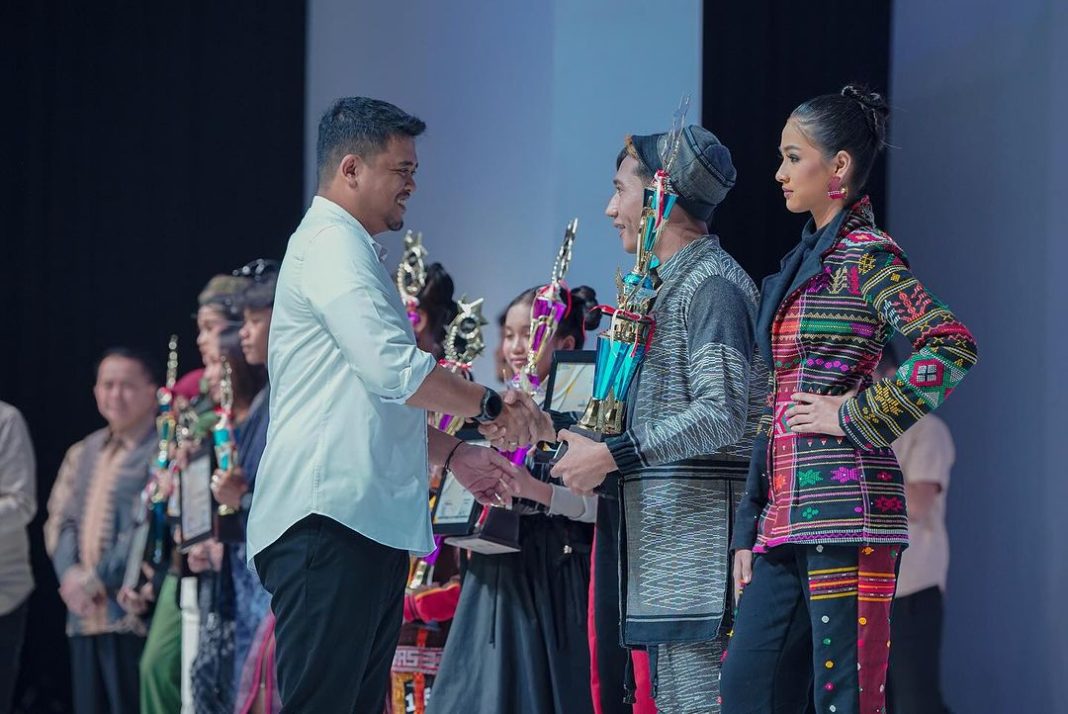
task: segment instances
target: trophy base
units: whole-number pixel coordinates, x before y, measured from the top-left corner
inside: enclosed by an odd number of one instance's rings
[[[509,509],[488,506],[488,511],[482,523],[469,535],[448,537],[444,543],[460,548],[487,555],[514,553],[521,550],[519,543],[519,514]]]

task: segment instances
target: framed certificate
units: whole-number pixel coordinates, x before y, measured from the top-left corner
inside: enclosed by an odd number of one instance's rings
[[[142,565],[145,560],[145,553],[152,523],[150,515],[145,521],[137,525],[132,535],[123,581],[123,587],[133,590],[137,588],[142,579]]]
[[[468,490],[462,486],[450,470],[443,474],[440,488],[434,499],[434,504],[431,516],[434,535],[446,536],[467,535],[473,531],[481,514],[482,507]],[[474,445],[488,448],[489,445],[476,430],[462,430],[457,437]]]
[[[562,413],[576,412],[580,413],[584,412],[592,395],[595,370],[596,351],[554,351],[552,366],[546,388],[544,409]]]
[[[210,450],[205,449],[191,458],[186,469],[181,472],[179,483],[180,519],[182,541],[180,549],[185,552],[193,545],[213,536],[213,518],[216,509],[211,490],[212,460]]]

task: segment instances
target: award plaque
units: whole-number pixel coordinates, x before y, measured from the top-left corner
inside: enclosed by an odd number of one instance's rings
[[[435,535],[450,536],[470,535],[474,530],[483,509],[477,502],[474,495],[462,486],[450,471],[443,475],[440,489],[436,497],[432,517],[432,527]],[[474,442],[481,446],[487,446],[484,442]]]
[[[586,408],[589,396],[592,392],[595,373],[595,360],[596,352],[591,350],[554,351],[552,368],[547,383],[543,407],[546,412],[550,410],[561,413],[581,413]]]
[[[141,583],[143,574],[142,567],[146,559],[146,550],[148,543],[152,523],[146,520],[137,524],[134,529],[130,544],[122,586],[131,590],[136,590]]]
[[[214,519],[216,515],[216,509],[211,490],[212,460],[210,451],[205,449],[191,458],[186,469],[182,471],[179,483],[181,510],[180,518],[182,542],[180,548],[182,552],[186,552],[193,545],[214,536]]]

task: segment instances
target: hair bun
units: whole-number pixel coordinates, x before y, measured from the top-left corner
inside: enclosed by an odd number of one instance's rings
[[[427,315],[431,337],[436,343],[440,344],[444,341],[447,327],[458,314],[458,307],[454,299],[454,282],[441,263],[436,262],[426,266],[426,281],[418,296],[420,309]]]
[[[596,329],[600,323],[601,319],[601,312],[595,308],[599,305],[595,290],[591,287],[583,285],[575,288],[570,291],[572,302],[572,309],[581,309],[582,319],[583,325],[585,330],[589,330]]]
[[[840,91],[842,96],[855,101],[859,103],[876,141],[876,151],[880,150],[886,146],[887,123],[889,112],[889,106],[884,98],[879,93],[873,92],[862,86],[849,84]]]

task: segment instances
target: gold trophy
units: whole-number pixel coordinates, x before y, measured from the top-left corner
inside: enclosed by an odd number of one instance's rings
[[[625,407],[630,386],[649,348],[655,332],[655,321],[650,315],[660,282],[656,272],[659,262],[654,250],[667,224],[678,197],[671,185],[670,172],[679,151],[689,99],[686,95],[680,104],[665,142],[666,154],[662,166],[644,192],[644,206],[638,230],[638,241],[635,267],[625,276],[617,271],[618,308],[603,308],[612,319],[609,328],[598,336],[596,354],[594,383],[591,398],[578,424],[572,430],[599,442],[606,436],[619,434],[623,432]],[[565,443],[557,452],[556,460],[560,459],[567,448]]]
[[[565,236],[557,255],[549,283],[538,289],[532,301],[530,331],[526,364],[513,379],[512,387],[533,396],[541,386],[537,371],[537,365],[545,351],[550,348],[554,337],[570,305],[567,285],[564,280],[570,265],[574,243],[577,233],[578,219],[574,218],[566,227]],[[517,465],[523,465],[533,445],[522,445],[517,450],[503,454]]]
[[[176,425],[173,388],[177,380],[178,359],[177,354],[177,335],[171,335],[168,344],[168,357],[165,384],[157,392],[158,415],[156,421],[158,437],[158,449],[153,465],[153,476],[141,494],[141,506],[124,574],[123,587],[135,588],[141,576],[141,565],[145,558],[146,548],[151,536],[152,547],[149,561],[154,568],[161,567],[166,556],[167,544],[167,503],[173,484],[168,478],[172,470],[171,452],[176,436]]]
[[[404,249],[401,260],[396,273],[395,282],[404,302],[408,317],[413,326],[418,322],[419,316],[417,311],[419,304],[419,295],[425,286],[427,277],[426,264],[427,251],[422,243],[422,232],[415,233],[409,229],[404,238]]]
[[[472,362],[483,353],[485,346],[482,335],[482,329],[487,323],[482,314],[483,298],[468,303],[465,295],[457,303],[459,311],[446,330],[446,337],[444,342],[445,356],[439,363],[445,368],[469,378]],[[432,581],[434,569],[444,538],[435,536],[435,550],[426,557],[413,559],[407,586],[411,591]],[[444,413],[434,412],[429,415],[429,425],[454,436],[463,426],[465,419]],[[440,484],[436,487],[431,483],[430,507],[433,512]]]
[[[177,379],[178,362],[177,349],[178,336],[171,334],[168,345],[168,358],[165,383],[157,392],[159,411],[157,418],[157,429],[159,440],[152,497],[151,496],[154,528],[152,564],[157,568],[162,564],[164,556],[164,543],[166,536],[166,512],[169,495],[167,488],[168,477],[171,472],[171,450],[174,445],[176,434],[176,424],[173,389]],[[170,482],[169,487],[173,488],[174,484]]]
[[[471,363],[484,352],[485,346],[482,334],[482,327],[488,324],[482,314],[483,298],[467,303],[465,295],[457,303],[460,311],[447,328],[444,346],[446,355],[440,362],[441,366],[455,373],[463,374],[466,378],[470,378]],[[453,415],[435,412],[431,416],[431,425],[438,429],[451,435],[455,435],[463,425],[464,420]]]
[[[230,472],[237,461],[236,447],[233,428],[233,394],[232,371],[228,360],[223,356],[222,361],[222,376],[220,382],[220,403],[216,410],[218,418],[212,429],[213,435],[213,441],[217,467],[224,472]],[[233,516],[237,510],[225,505],[218,505],[218,516]]]

